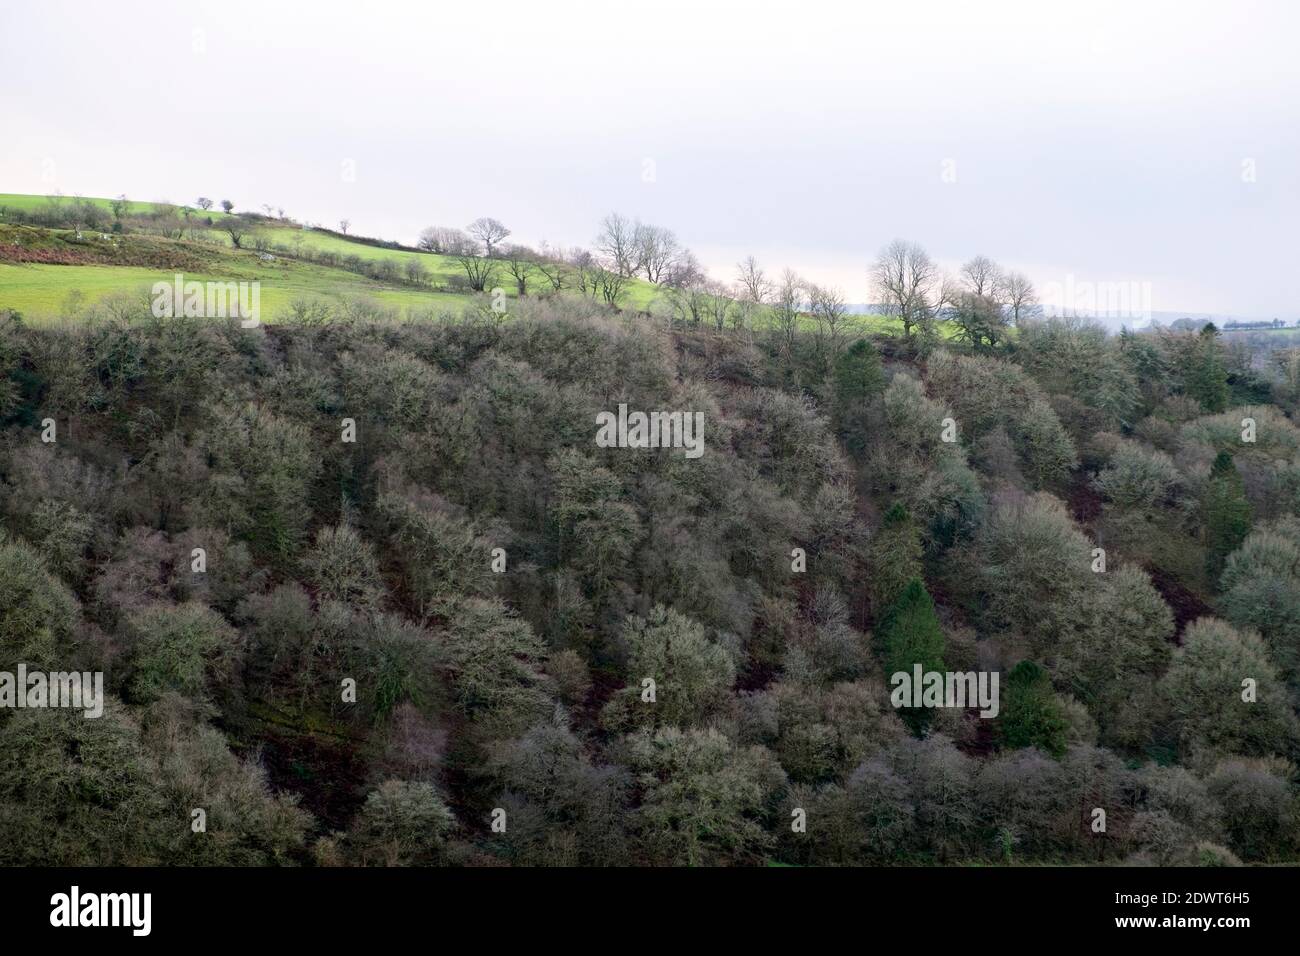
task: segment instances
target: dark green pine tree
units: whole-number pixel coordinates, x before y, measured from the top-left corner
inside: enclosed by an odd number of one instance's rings
[[[851,454],[859,458],[865,449],[869,435],[869,401],[884,390],[885,382],[879,353],[869,340],[859,339],[840,354],[833,369],[835,428]]]
[[[836,399],[840,403],[846,405],[865,401],[873,395],[882,391],[885,383],[880,357],[874,345],[868,339],[858,339],[836,358],[834,370]]]
[[[1208,323],[1202,329],[1185,378],[1185,386],[1187,393],[1198,401],[1208,413],[1220,413],[1228,407],[1229,391],[1226,370],[1220,355],[1219,332],[1213,323]]]
[[[1240,546],[1249,532],[1251,524],[1251,508],[1246,496],[1242,479],[1229,452],[1220,451],[1213,462],[1203,504],[1205,544],[1207,552],[1207,568],[1210,574],[1217,578],[1228,556]]]
[[[915,665],[920,663],[923,673],[945,670],[944,657],[946,641],[935,611],[933,601],[920,578],[915,576],[908,583],[880,621],[877,633],[887,681],[895,673],[902,672],[913,675]],[[928,719],[928,712],[905,708],[904,715],[914,729]]]
[[[1063,756],[1066,750],[1068,723],[1063,709],[1053,689],[1049,674],[1036,663],[1026,660],[1021,662],[1006,676],[1000,704],[999,736],[1004,747],[1014,749],[1035,746],[1057,758]]]
[[[919,533],[906,508],[900,503],[894,503],[885,514],[881,526],[872,537],[867,547],[867,560],[870,571],[869,593],[873,612],[883,620],[884,615],[912,581],[921,577],[923,550]]]

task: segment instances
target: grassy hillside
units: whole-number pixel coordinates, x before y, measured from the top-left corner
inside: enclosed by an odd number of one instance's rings
[[[0,309],[14,309],[32,323],[46,324],[107,296],[146,294],[155,281],[170,280],[178,271],[197,281],[260,281],[262,318],[274,323],[295,300],[319,298],[339,304],[349,300],[368,300],[404,319],[433,311],[462,309],[472,301],[463,283],[465,271],[456,257],[385,246],[372,239],[346,237],[335,232],[257,216],[238,250],[224,231],[206,226],[206,220],[220,221],[223,212],[194,212],[180,239],[150,233],[147,223],[158,216],[159,204],[132,200],[124,210],[125,226],[117,231],[61,229],[6,222],[6,210],[20,214],[9,219],[42,214],[84,202],[111,215],[111,199],[0,194]],[[646,312],[665,305],[666,290],[643,279],[628,279],[618,306],[625,311]],[[852,323],[857,332],[900,335],[901,323],[885,316],[859,316]],[[508,298],[518,298],[516,282],[503,263],[490,286],[501,288]],[[529,295],[541,294],[549,285],[535,269],[529,278]],[[577,270],[563,266],[565,288],[576,292]],[[423,268],[420,283],[403,280],[411,262]],[[363,273],[390,263],[392,280]],[[941,336],[951,339],[956,329],[941,322]],[[761,316],[754,321],[761,329],[766,320]]]
[[[214,243],[133,235],[111,236],[108,240],[87,233],[79,241],[73,231],[0,225],[0,308],[19,310],[30,322],[43,323],[65,314],[70,303],[89,304],[111,295],[146,294],[155,281],[169,280],[179,272],[196,281],[260,281],[263,316],[271,321],[297,297],[318,297],[339,300],[349,297],[364,297],[408,312],[462,306],[466,297],[398,284],[385,284],[354,273],[278,256],[266,262],[255,251],[224,248]],[[53,260],[14,262],[15,255]]]
[[[394,261],[404,268],[408,262],[419,262],[436,282],[443,283],[463,277],[465,273],[456,257],[422,252],[409,249],[395,249],[352,240],[334,233],[291,224],[282,224],[271,222],[263,225],[253,231],[254,240],[244,240],[246,247],[260,237],[272,248],[288,254],[303,250],[318,253],[332,253],[339,256],[356,256],[366,262]],[[654,284],[638,279],[631,279],[621,304],[623,308],[641,311],[648,309],[660,291]],[[513,278],[502,265],[494,282],[510,295],[517,294]],[[209,230],[208,235],[212,240],[230,246],[228,236],[218,230]],[[546,280],[535,271],[531,280],[540,289]],[[565,269],[567,284],[573,286],[573,270]]]
[[[352,296],[370,299],[408,315],[436,309],[461,309],[470,301],[467,293],[454,287],[465,275],[455,257],[381,246],[290,223],[258,219],[238,250],[221,230],[199,227],[187,231],[189,238],[176,239],[138,234],[129,224],[120,235],[86,229],[79,240],[75,230],[4,224],[6,210],[32,216],[83,201],[110,213],[110,200],[0,194],[0,308],[16,309],[33,322],[47,322],[60,316],[72,297],[90,303],[107,295],[146,292],[154,282],[172,277],[179,270],[195,281],[260,281],[264,317],[271,322],[297,297],[321,297],[339,302]],[[352,264],[394,263],[401,275],[413,260],[424,268],[424,283],[379,280],[347,267]],[[648,310],[661,291],[649,282],[629,279],[620,307],[635,311]],[[518,297],[515,281],[501,265],[493,282],[510,298]],[[156,216],[157,204],[131,201],[124,216]],[[335,265],[308,261],[322,254],[335,256]],[[545,280],[534,272],[533,288],[540,293]],[[195,215],[220,220],[225,214],[208,211]],[[276,257],[273,262],[261,259],[261,249]],[[566,270],[566,283],[573,285],[573,270]]]
[[[99,197],[58,196],[0,193],[0,212],[7,209],[28,213],[36,212],[53,206],[68,205],[78,202],[85,202],[107,213],[112,213],[112,199]],[[162,200],[154,201],[128,200],[124,212],[129,215],[147,215],[156,212],[161,206],[172,206],[179,216],[186,207]],[[196,214],[217,219],[224,218],[227,214],[215,208],[207,211],[193,209]]]
[[[273,321],[297,298],[317,296],[332,299],[362,296],[401,310],[406,315],[429,309],[447,308],[458,309],[465,305],[466,296],[387,287],[358,276],[307,264],[292,262],[264,264],[253,262],[230,270],[185,272],[186,280],[227,282],[259,280],[262,284],[260,294],[264,320]],[[70,297],[79,294],[82,303],[91,303],[111,294],[146,294],[156,281],[170,281],[175,273],[139,267],[31,265],[0,263],[0,308],[14,309],[36,324],[48,323],[64,313]]]

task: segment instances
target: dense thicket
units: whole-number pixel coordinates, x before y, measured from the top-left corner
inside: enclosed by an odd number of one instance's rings
[[[37,330],[0,316],[0,667],[104,670],[110,697],[100,720],[61,710],[0,710],[0,863],[687,864],[1116,861],[1211,863],[1300,858],[1296,703],[1300,688],[1300,438],[1282,382],[1269,405],[1270,383],[1210,334],[1107,337],[1076,322],[1026,324],[992,351],[917,350],[897,338],[843,343],[670,330],[600,314],[590,302],[521,303],[511,321],[319,322],[261,327],[93,311],[76,324]],[[913,665],[1001,674],[1002,712],[988,721],[972,709],[909,713],[891,706],[888,675]],[[598,447],[596,414],[618,408],[703,412],[706,452]],[[192,810],[206,811],[206,833],[192,832]]]

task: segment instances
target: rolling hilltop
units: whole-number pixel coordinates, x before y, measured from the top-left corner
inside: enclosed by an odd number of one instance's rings
[[[317,298],[364,303],[368,308],[406,315],[465,307],[470,292],[463,268],[454,256],[425,252],[393,242],[354,237],[259,213],[246,215],[248,230],[237,249],[221,225],[230,216],[220,211],[130,201],[115,214],[112,200],[0,194],[0,308],[14,309],[35,322],[66,314],[69,304],[92,302],[107,295],[138,292],[182,270],[192,280],[260,281],[264,314],[272,321],[296,300]],[[646,310],[658,292],[652,283],[629,278],[618,300],[621,309]],[[503,264],[492,283],[512,299],[518,296],[518,283]],[[77,208],[97,210],[103,218],[78,224]],[[531,277],[537,292],[546,280],[536,271]],[[571,268],[563,267],[565,285],[575,281]]]
[[[577,249],[536,252],[515,246],[500,246],[489,264],[482,255],[455,255],[299,223],[278,212],[242,213],[161,203],[74,197],[0,194],[0,309],[13,310],[34,324],[75,317],[90,304],[125,296],[146,295],[152,284],[183,272],[189,281],[260,282],[262,317],[269,322],[325,302],[345,315],[412,319],[443,312],[458,314],[474,303],[475,279],[482,281],[485,264],[491,273],[482,292],[500,289],[507,301],[529,296],[582,295],[621,312],[681,314],[692,324],[734,324],[735,318],[727,314],[736,293],[696,271],[690,290],[674,289],[665,275],[658,283],[634,276],[611,275],[589,254]],[[899,321],[847,304],[850,325],[862,331],[892,334],[902,330]],[[236,218],[244,225],[237,245],[226,225]],[[940,335],[952,334],[946,323],[939,323]],[[750,316],[760,326],[766,316]]]

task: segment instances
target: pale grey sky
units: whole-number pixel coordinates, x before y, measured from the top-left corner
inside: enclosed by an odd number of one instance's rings
[[[44,1],[0,5],[0,192],[52,192],[192,202],[196,196],[228,197],[245,209],[271,203],[306,221],[352,220],[354,232],[412,241],[425,224],[461,226],[481,214],[503,219],[521,241],[588,244],[605,212],[615,210],[672,228],[719,278],[732,279],[734,262],[752,252],[773,272],[786,266],[842,287],[851,302],[870,299],[866,265],[895,236],[917,240],[950,269],[979,252],[1030,274],[1042,286],[1084,283],[1148,283],[1151,308],[1289,317],[1300,315],[1292,280],[1300,227],[1300,4],[1284,2],[925,2],[543,2],[217,2],[213,0]]]

